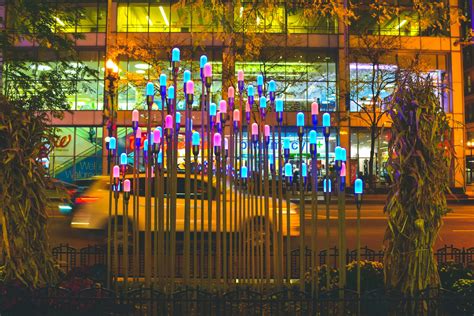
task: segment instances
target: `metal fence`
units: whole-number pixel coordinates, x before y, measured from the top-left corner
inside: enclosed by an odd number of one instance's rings
[[[32,292],[15,293],[5,295],[0,298],[0,312],[23,313],[42,315],[74,314],[103,315],[239,315],[386,315],[390,313],[397,315],[468,315],[474,312],[472,300],[455,293],[440,289],[429,289],[409,299],[380,290],[364,293],[360,297],[354,292],[345,290],[343,300],[339,299],[340,291],[321,292],[319,296],[314,297],[294,289],[282,289],[275,292],[262,293],[246,288],[237,288],[229,292],[217,294],[195,288],[182,288],[171,294],[166,294],[156,290],[143,288],[126,291],[114,291],[98,286],[75,292],[62,288],[45,288]],[[8,303],[16,300],[17,304],[8,308]]]
[[[64,271],[68,272],[75,268],[90,267],[96,265],[106,265],[106,245],[93,245],[79,249],[71,247],[67,244],[61,244],[52,249],[53,256]],[[474,247],[466,248],[457,248],[452,245],[447,245],[436,250],[435,255],[438,263],[445,263],[452,262],[466,266],[474,264]],[[318,255],[318,266],[328,264],[336,269],[338,263],[338,256],[339,252],[337,247],[331,247],[329,251],[321,250]],[[382,250],[376,251],[365,246],[361,248],[360,254],[362,260],[375,261],[382,262],[384,254]],[[291,274],[292,278],[298,278],[300,266],[300,249],[295,249],[291,251]],[[184,268],[183,253],[183,249],[178,246],[176,257],[176,277],[182,277]],[[312,250],[306,247],[304,257],[304,267],[305,271],[311,271]],[[356,249],[352,250],[346,249],[346,264],[356,260]],[[140,251],[139,260],[139,271],[141,277],[144,272],[144,253]],[[207,266],[202,270],[207,271],[208,253],[207,249],[203,249],[202,253],[199,248],[197,258],[200,259],[201,255],[205,256],[204,262]],[[119,257],[118,263],[123,262],[124,249],[120,247],[117,252]],[[128,267],[134,266],[134,256],[128,256],[129,263]],[[191,259],[190,266],[190,270],[194,276],[194,263]],[[119,271],[123,272],[123,266],[119,265]],[[215,264],[214,255],[211,262]],[[202,261],[198,260],[198,265]],[[207,272],[203,277],[207,277]],[[286,255],[284,262],[286,262]]]

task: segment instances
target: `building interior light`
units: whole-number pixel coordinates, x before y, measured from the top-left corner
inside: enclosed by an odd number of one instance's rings
[[[147,14],[146,18],[148,22],[148,23],[151,27],[153,24],[153,23],[148,15]]]
[[[169,22],[168,20],[165,12],[163,6],[159,6],[159,9],[166,25],[169,26]]]
[[[244,7],[242,6],[241,5],[239,13],[239,17],[242,18],[243,16]]]
[[[401,21],[400,24],[395,28],[398,29],[399,29],[405,25],[408,21],[405,19]]]
[[[139,69],[135,71],[137,72],[135,73],[141,74],[145,74],[145,70]]]
[[[138,63],[140,64],[136,64],[135,67],[136,68],[142,70],[146,70],[150,68],[150,65],[143,63]]]
[[[58,25],[65,26],[65,24],[60,18],[56,17],[53,18],[58,22],[56,23],[60,24]]]

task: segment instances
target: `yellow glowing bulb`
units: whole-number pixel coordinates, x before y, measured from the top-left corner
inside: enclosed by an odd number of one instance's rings
[[[110,59],[108,59],[106,63],[106,68],[111,70],[115,68],[113,67],[117,67],[115,63]]]

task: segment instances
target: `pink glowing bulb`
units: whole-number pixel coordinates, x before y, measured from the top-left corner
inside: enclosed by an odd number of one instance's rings
[[[264,128],[264,135],[265,137],[269,137],[270,135],[270,127],[269,125],[265,125]]]
[[[165,128],[169,128],[172,129],[173,127],[173,117],[171,115],[167,115],[165,119]]]
[[[135,137],[136,139],[140,139],[141,137],[141,130],[139,127],[136,132],[136,136]]]
[[[228,98],[234,98],[235,92],[234,88],[231,86],[228,88]]]
[[[210,63],[206,63],[204,66],[203,72],[205,77],[212,77],[212,65]]]
[[[228,137],[224,138],[224,146],[225,150],[228,150],[228,145],[229,147],[228,142],[228,138],[226,138]]]
[[[343,175],[345,178],[346,174],[346,165],[343,161],[342,164],[340,174],[341,178]]]
[[[258,125],[257,123],[253,123],[251,129],[253,137],[254,136],[258,135],[258,129],[259,131]]]
[[[119,178],[120,176],[120,167],[117,165],[116,164],[113,168],[113,177],[115,178]]]
[[[225,100],[221,100],[219,104],[219,111],[222,113],[227,113],[227,102]]]
[[[124,187],[123,185],[124,192],[130,192],[130,180],[126,179],[124,182]]]
[[[319,113],[319,104],[318,106],[317,102],[313,102],[311,105],[311,111],[312,115],[318,115]]]
[[[244,74],[243,70],[238,70],[238,81],[244,81]]]
[[[248,102],[246,104],[246,112],[250,112],[250,106]]]
[[[186,82],[186,93],[189,94],[194,94],[194,82],[190,80]]]
[[[132,121],[134,122],[138,122],[139,120],[139,111],[137,110],[133,110],[132,113]]]
[[[216,123],[220,123],[221,122],[220,117],[220,112],[221,111],[217,112],[216,119]]]
[[[240,111],[237,109],[235,109],[233,113],[233,119],[235,122],[239,122],[240,120]]]
[[[155,129],[153,133],[153,139],[154,143],[159,144],[161,143],[161,133],[160,129]]]
[[[222,137],[221,139],[221,134],[219,133],[215,133],[213,138],[214,144],[214,146],[219,147],[221,147]]]

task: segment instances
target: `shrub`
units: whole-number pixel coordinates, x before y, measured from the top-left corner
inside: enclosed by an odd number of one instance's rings
[[[370,290],[380,289],[384,288],[384,283],[383,264],[379,262],[373,261],[364,260],[360,262],[361,280],[361,290],[362,292]],[[346,266],[347,272],[347,288],[353,290],[357,290],[357,261],[353,261]]]
[[[450,262],[446,263],[438,265],[438,270],[441,282],[442,287],[446,289],[452,289],[454,284],[461,279],[473,279],[474,275],[473,271],[469,268],[465,267],[461,264]]]

